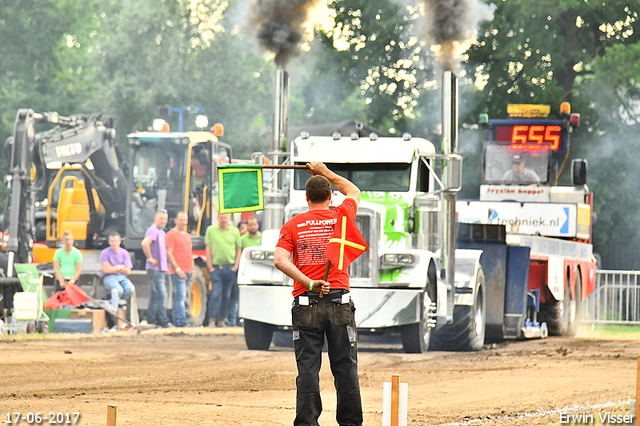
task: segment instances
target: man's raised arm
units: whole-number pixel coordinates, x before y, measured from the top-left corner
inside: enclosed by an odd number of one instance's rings
[[[353,198],[358,204],[360,200],[360,191],[358,187],[344,177],[340,176],[328,169],[324,163],[320,162],[311,162],[307,164],[307,170],[314,175],[321,175],[328,179],[334,187],[348,198]]]

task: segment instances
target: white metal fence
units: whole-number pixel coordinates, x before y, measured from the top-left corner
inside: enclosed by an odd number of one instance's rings
[[[640,324],[640,271],[597,270],[596,275],[596,289],[586,300],[582,321],[590,323],[625,324]]]

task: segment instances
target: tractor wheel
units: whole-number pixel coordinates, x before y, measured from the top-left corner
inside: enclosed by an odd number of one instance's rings
[[[194,269],[193,279],[186,287],[185,310],[188,322],[194,326],[201,326],[204,321],[207,306],[206,285],[201,269],[196,265]]]
[[[255,321],[244,319],[244,331],[245,341],[248,349],[253,350],[268,350],[271,344],[275,328],[273,325]]]
[[[481,350],[484,344],[486,325],[486,302],[484,294],[484,273],[480,271],[478,277],[478,285],[475,294],[473,306],[461,305],[455,305],[453,315],[453,324],[449,324],[433,331],[431,342],[432,349],[454,351],[476,351]]]

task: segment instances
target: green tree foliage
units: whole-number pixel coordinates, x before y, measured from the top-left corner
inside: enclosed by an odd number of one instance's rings
[[[640,149],[640,141],[637,136],[640,129],[638,118],[640,101],[640,73],[638,66],[640,59],[640,43],[636,43],[618,44],[607,47],[605,54],[595,60],[592,67],[593,74],[583,79],[580,85],[584,97],[590,101],[593,110],[597,111],[598,119],[587,134],[591,136],[591,142],[584,151],[584,155],[590,162],[590,185],[594,191],[594,204],[597,218],[594,224],[594,246],[602,256],[604,267],[637,269],[640,265],[636,254],[640,248],[640,218],[636,213],[640,208],[640,199],[636,196],[640,183],[640,170],[637,153]]]
[[[541,0],[534,2],[523,0],[510,0],[497,3],[494,20],[485,24],[479,34],[478,43],[468,51],[468,63],[470,72],[475,72],[486,84],[483,92],[485,96],[484,110],[492,115],[505,115],[507,103],[546,103],[557,106],[560,101],[568,100],[586,107],[589,103],[582,100],[577,85],[579,76],[592,74],[591,65],[596,58],[605,54],[605,47],[620,43],[636,42],[639,36],[632,29],[640,7],[636,1],[634,8],[623,2],[566,1]]]
[[[66,0],[62,1],[48,0],[6,0],[0,3],[0,62],[0,103],[3,107],[0,113],[0,137],[3,141],[12,134],[17,108],[32,108],[39,111],[50,110],[54,107],[68,112],[77,112],[78,104],[88,83],[84,79],[88,72],[83,56],[86,51],[93,21],[91,1]]]
[[[221,13],[227,6],[221,2],[207,2],[195,13],[180,2],[147,0],[141,1],[114,0],[103,4],[98,24],[99,28],[92,59],[98,72],[96,77],[101,83],[87,105],[92,109],[100,109],[110,112],[116,117],[117,129],[121,137],[134,130],[145,130],[152,122],[157,106],[168,105],[178,108],[192,106],[203,108],[212,121],[224,123],[226,131],[225,139],[237,147],[236,155],[246,155],[257,148],[250,146],[252,125],[265,110],[269,95],[265,89],[266,81],[262,76],[265,66],[261,58],[255,57],[238,35],[230,33],[233,27],[225,28]]]
[[[361,99],[366,107],[367,123],[388,133],[401,133],[416,125],[422,114],[418,106],[421,91],[433,84],[433,55],[426,53],[420,42],[420,30],[416,20],[420,17],[416,6],[402,6],[397,2],[382,0],[375,1],[359,0],[336,0],[329,5],[335,16],[335,25],[331,30],[318,32],[319,39],[326,52],[313,71],[311,81],[327,81],[323,85],[307,91],[309,99],[320,100],[319,106],[309,116],[350,99],[348,103],[342,105],[345,114],[349,114],[349,106],[353,107],[356,99]],[[334,86],[336,90],[317,93],[326,85]]]

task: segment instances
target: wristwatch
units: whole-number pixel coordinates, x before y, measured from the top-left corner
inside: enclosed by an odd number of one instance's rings
[[[181,267],[177,267],[176,270],[176,272],[178,272],[182,270]]]

